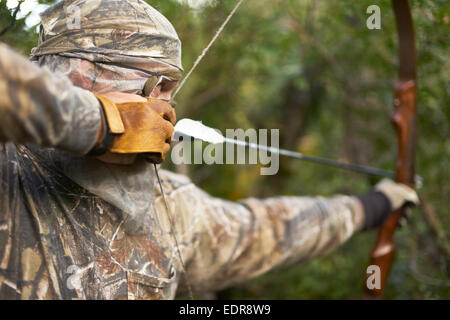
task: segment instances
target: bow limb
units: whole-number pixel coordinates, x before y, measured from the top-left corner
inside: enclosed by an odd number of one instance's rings
[[[416,51],[413,22],[409,2],[408,0],[392,0],[396,21],[398,36],[399,65],[398,78],[395,84],[394,108],[391,119],[395,128],[398,140],[398,151],[396,167],[396,181],[402,183],[414,186],[415,169],[416,123],[416,101],[417,97],[416,78]],[[379,230],[377,240],[371,254],[370,265],[377,265],[380,269],[380,287],[369,289],[366,282],[366,290],[369,297],[376,298],[380,298],[385,289],[389,273],[395,257],[395,248],[393,239],[399,220],[404,213],[405,209],[401,209],[394,212]]]

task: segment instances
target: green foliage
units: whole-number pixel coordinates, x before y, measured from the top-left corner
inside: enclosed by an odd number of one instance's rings
[[[23,52],[29,54],[32,48],[36,45],[38,38],[36,31],[32,28],[28,28],[25,23],[25,21],[28,15],[22,18],[13,19],[15,8],[9,10],[6,5],[6,0],[0,0],[0,34],[4,31],[4,35],[0,35],[0,41],[10,45]]]
[[[389,120],[389,114],[393,101],[392,86],[397,70],[397,37],[390,0],[376,1],[381,8],[382,30],[366,29],[366,9],[373,1],[258,0],[245,2],[178,97],[177,118],[189,117],[202,120],[206,124],[224,130],[228,128],[281,128],[281,146],[306,153],[375,166],[393,170],[396,153],[396,138]],[[424,187],[420,190],[424,206],[415,210],[409,224],[396,235],[398,253],[385,298],[396,299],[449,299],[449,207],[450,111],[449,84],[450,62],[448,51],[450,17],[449,2],[444,0],[424,1],[413,0],[412,4],[418,47],[418,73],[419,81],[417,170],[425,179]],[[349,299],[362,297],[363,278],[370,251],[375,239],[375,231],[357,235],[333,254],[281,271],[276,271],[237,287],[220,292],[219,298]],[[264,197],[279,194],[298,195],[347,193],[352,194],[365,192],[377,181],[367,177],[288,159],[282,159],[279,175],[262,177],[255,166],[219,166],[193,165],[182,169],[166,163],[171,169],[189,173],[195,182],[213,195],[234,200],[249,196]],[[147,1],[167,16],[175,26],[183,42],[183,62],[186,69],[190,67],[236,3],[230,0],[216,1],[216,5],[194,10],[176,0]],[[0,39],[27,54],[38,38],[34,28],[28,30],[21,19]],[[0,4],[0,30],[10,22],[12,13],[2,0]]]

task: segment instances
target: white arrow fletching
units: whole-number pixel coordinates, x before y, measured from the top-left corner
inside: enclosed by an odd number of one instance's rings
[[[214,144],[224,143],[224,137],[220,133],[213,129],[204,125],[200,121],[196,121],[186,118],[185,118],[178,121],[175,126],[174,136],[174,140],[180,141],[180,137],[190,137]]]

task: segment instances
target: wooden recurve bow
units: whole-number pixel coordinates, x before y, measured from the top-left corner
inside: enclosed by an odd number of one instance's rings
[[[396,167],[396,181],[406,184],[414,187],[415,169],[416,121],[416,100],[417,96],[416,77],[416,51],[414,31],[412,16],[408,0],[392,0],[398,35],[398,54],[399,62],[398,79],[395,83],[394,107],[391,118],[396,131],[398,142],[398,151]],[[404,213],[404,208],[394,212],[379,230],[377,240],[371,254],[370,265],[377,265],[380,269],[380,282],[381,286],[370,290],[365,282],[366,291],[370,298],[381,298],[386,286],[388,276],[394,260],[395,252],[395,248],[393,238],[400,219]]]

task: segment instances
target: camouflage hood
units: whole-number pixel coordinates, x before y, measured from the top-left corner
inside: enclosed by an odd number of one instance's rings
[[[44,55],[57,55],[72,58],[80,58],[96,63],[105,63],[133,67],[163,65],[173,73],[172,78],[180,77],[182,69],[181,58],[181,42],[173,26],[163,15],[145,2],[140,0],[63,0],[52,6],[42,13],[39,45],[32,50],[31,56],[32,60],[37,60]]]

